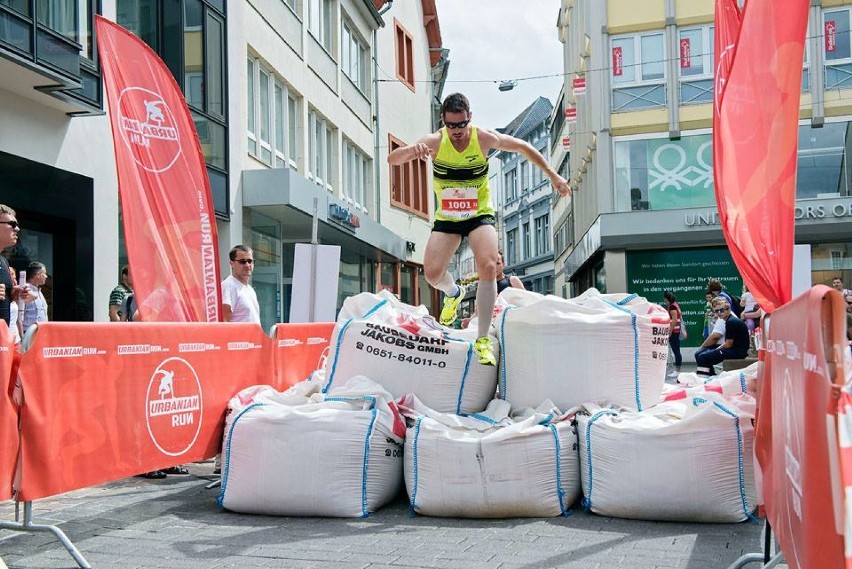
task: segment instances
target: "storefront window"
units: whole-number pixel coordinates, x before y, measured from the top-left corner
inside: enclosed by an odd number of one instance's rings
[[[813,284],[824,284],[830,286],[835,278],[840,277],[843,281],[844,288],[852,289],[852,242],[838,242],[836,243],[824,243],[811,245],[811,280]]]

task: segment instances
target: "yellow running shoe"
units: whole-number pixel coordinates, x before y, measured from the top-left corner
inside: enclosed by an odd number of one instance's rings
[[[464,297],[466,290],[464,286],[459,285],[459,293],[456,297],[445,296],[439,322],[445,326],[451,326],[457,318],[458,309]]]
[[[474,345],[474,349],[479,359],[479,364],[495,366],[496,364],[496,360],[493,351],[492,342],[490,337],[484,336],[477,339]]]

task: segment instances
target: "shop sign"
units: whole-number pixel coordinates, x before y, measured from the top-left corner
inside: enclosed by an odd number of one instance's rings
[[[328,218],[332,221],[347,228],[347,229],[354,230],[360,227],[360,220],[358,216],[339,204],[331,203],[329,206]]]

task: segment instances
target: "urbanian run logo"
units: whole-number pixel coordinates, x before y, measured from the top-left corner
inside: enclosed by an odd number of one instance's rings
[[[197,438],[201,428],[203,409],[202,391],[198,376],[190,363],[180,357],[172,357],[163,361],[154,371],[149,381],[146,403],[146,418],[149,435],[157,448],[169,456],[179,456],[190,450]]]
[[[158,93],[139,87],[128,87],[121,92],[118,103],[119,125],[121,136],[137,164],[142,168],[153,173],[160,173],[169,169],[175,163],[181,152],[181,141],[175,118],[167,103]]]

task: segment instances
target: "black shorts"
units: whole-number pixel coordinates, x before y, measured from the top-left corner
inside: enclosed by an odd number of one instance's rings
[[[436,220],[433,224],[432,231],[453,234],[458,234],[464,237],[468,235],[475,229],[483,225],[487,225],[496,226],[496,217],[491,214],[478,216],[462,221],[452,221]]]

